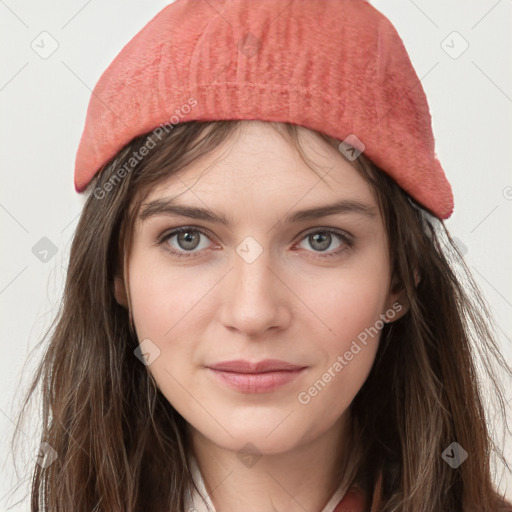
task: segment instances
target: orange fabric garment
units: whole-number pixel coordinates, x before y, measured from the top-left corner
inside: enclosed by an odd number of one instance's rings
[[[421,204],[443,219],[450,217],[453,207],[453,193],[436,154],[430,112],[425,93],[398,32],[387,18],[367,2],[359,0],[208,0],[179,0],[164,8],[126,44],[98,81],[91,96],[85,125],[76,157],[75,188],[81,193],[97,172],[133,138],[152,131],[153,136],[160,139],[163,125],[168,131],[180,122],[234,119],[255,119],[296,124],[325,133],[361,151]]]
[[[370,505],[361,489],[357,485],[353,485],[347,492],[341,501],[335,508],[333,512],[379,512],[379,499],[382,483],[382,475],[379,475],[376,486],[374,490],[372,502],[373,503],[371,510],[368,508]],[[504,499],[502,504],[496,512],[512,512],[512,504]]]
[[[333,512],[366,512],[367,505],[365,497],[361,490],[356,486],[352,486],[347,492],[343,498],[340,502],[336,507]]]

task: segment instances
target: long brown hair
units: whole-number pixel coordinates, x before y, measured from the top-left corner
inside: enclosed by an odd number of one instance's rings
[[[190,446],[186,423],[158,389],[146,366],[133,354],[138,344],[128,311],[114,300],[114,276],[122,275],[129,253],[135,216],[150,189],[219,146],[237,128],[239,121],[192,122],[174,125],[137,164],[129,161],[148,141],[149,133],[134,139],[103,167],[91,185],[92,191],[85,204],[72,243],[61,309],[40,344],[49,342],[19,413],[18,427],[37,386],[41,385],[42,421],[41,443],[48,443],[58,456],[50,465],[34,464],[31,492],[31,511],[126,512],[149,510],[156,512],[184,512],[183,493],[193,485],[186,457]],[[354,482],[369,498],[371,511],[456,512],[496,512],[503,502],[493,484],[491,461],[495,454],[508,466],[488,429],[482,394],[485,375],[507,429],[506,407],[496,368],[510,377],[512,370],[500,354],[485,303],[445,225],[412,200],[399,186],[362,154],[353,165],[370,184],[377,199],[387,230],[394,286],[404,289],[411,308],[403,318],[384,326],[374,366],[351,405],[353,431],[361,456]],[[443,452],[455,441],[470,454],[458,468],[452,468],[442,457]],[[291,139],[304,159],[297,127],[290,124],[269,123],[277,130]],[[339,141],[319,133],[320,138],[337,148]],[[477,360],[482,366],[482,375],[477,370]]]

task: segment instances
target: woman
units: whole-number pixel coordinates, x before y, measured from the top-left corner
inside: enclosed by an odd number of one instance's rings
[[[90,190],[72,246],[62,310],[35,382],[44,382],[43,437],[46,458],[35,468],[32,510],[210,510],[432,511],[506,510],[508,506],[494,489],[490,474],[491,439],[488,433],[476,372],[474,346],[491,352],[497,348],[479,304],[464,292],[474,284],[461,259],[442,223],[454,210],[451,188],[435,155],[428,104],[400,38],[387,19],[362,0],[267,2],[197,2],[179,0],[162,11],[121,51],[94,89],[77,158],[74,183],[78,191]]]

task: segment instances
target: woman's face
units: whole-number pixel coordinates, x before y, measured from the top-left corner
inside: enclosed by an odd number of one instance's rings
[[[318,166],[316,175],[300,158],[295,148],[264,122],[243,122],[242,130],[216,151],[154,189],[141,208],[128,265],[130,297],[134,322],[148,368],[165,397],[196,431],[218,446],[236,451],[250,442],[262,453],[277,453],[296,448],[342,426],[344,414],[368,375],[374,360],[386,311],[390,320],[398,318],[402,308],[390,292],[390,267],[385,227],[369,185],[341,155],[306,129],[301,129],[307,156]],[[295,371],[262,367],[211,369],[221,362],[239,360],[254,363],[269,359],[279,360],[299,368]],[[187,227],[181,235],[172,230]],[[123,285],[118,281],[118,297]]]

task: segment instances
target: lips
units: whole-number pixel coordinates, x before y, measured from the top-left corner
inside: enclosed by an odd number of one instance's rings
[[[234,360],[221,362],[207,366],[210,368],[215,370],[239,373],[248,374],[253,374],[280,371],[297,371],[306,367],[303,365],[298,365],[281,360],[273,359],[267,359],[257,362],[252,362],[244,360]]]
[[[239,392],[246,393],[267,393],[273,391],[282,386],[293,383],[305,370],[307,367],[280,360],[272,359],[268,359],[256,362],[252,362],[243,360],[236,360],[220,362],[207,367],[207,371],[219,382]]]

